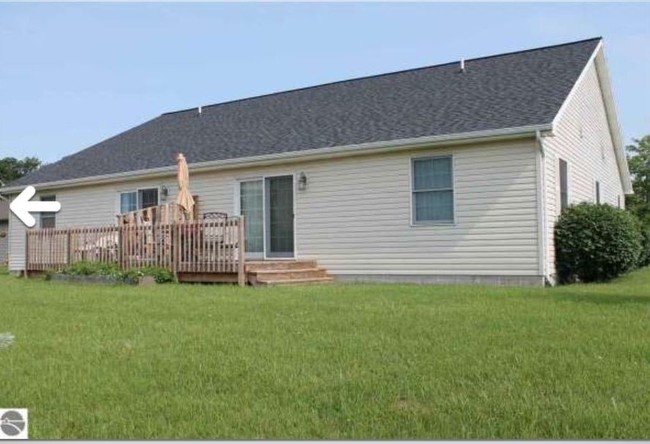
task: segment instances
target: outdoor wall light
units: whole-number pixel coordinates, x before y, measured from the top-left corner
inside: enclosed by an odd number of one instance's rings
[[[307,178],[304,172],[301,172],[299,176],[298,183],[298,188],[301,192],[302,191],[306,190],[307,186]]]
[[[162,186],[161,187],[161,201],[163,201],[163,202],[167,200],[169,192],[167,187],[164,185]]]

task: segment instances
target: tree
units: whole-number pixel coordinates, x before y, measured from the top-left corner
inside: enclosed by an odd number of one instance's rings
[[[642,222],[646,227],[650,227],[650,135],[647,135],[641,139],[633,139],[633,144],[627,146],[629,168],[632,175],[634,195],[628,196],[626,203],[627,208],[635,214]]]
[[[21,160],[11,157],[6,157],[0,160],[0,187],[2,183],[6,185],[11,182],[20,178],[31,172],[40,168],[42,162],[38,159],[34,157],[26,157]]]

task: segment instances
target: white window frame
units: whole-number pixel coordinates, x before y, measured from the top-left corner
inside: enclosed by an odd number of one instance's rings
[[[431,154],[411,157],[409,165],[410,210],[410,214],[409,218],[411,227],[451,226],[456,225],[456,194],[455,171],[456,167],[455,162],[455,156],[451,153],[447,153],[443,154]],[[447,158],[451,159],[452,211],[452,220],[448,221],[415,221],[415,202],[414,195],[416,191],[414,188],[414,163],[419,160],[438,159],[442,158]],[[437,191],[444,191],[448,189],[434,190]]]
[[[43,229],[43,219],[50,219],[54,221],[54,227],[50,227],[50,229],[57,229],[57,212],[41,212],[40,214],[38,228]],[[56,194],[46,194],[39,197],[40,202],[45,198],[49,198],[45,201],[56,201]]]
[[[136,193],[136,207],[136,211],[140,210],[140,191],[146,190],[157,189],[157,205],[160,205],[161,199],[161,186],[147,186],[138,188],[130,189],[126,189],[117,191],[116,206],[116,214],[122,214],[121,209],[121,195],[127,193]]]

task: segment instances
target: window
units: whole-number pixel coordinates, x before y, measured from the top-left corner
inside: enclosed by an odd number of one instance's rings
[[[143,189],[138,191],[138,195],[139,209],[146,208],[158,205],[158,188],[153,188],[151,189]]]
[[[150,188],[148,189],[141,189],[136,191],[122,192],[120,195],[120,213],[125,213],[133,211],[158,205],[158,188]]]
[[[56,228],[56,212],[41,212],[40,215],[40,228]],[[42,201],[56,201],[56,195],[50,195],[48,196],[43,196],[39,199]]]
[[[413,224],[434,223],[452,223],[454,218],[453,195],[453,169],[451,156],[412,159],[412,190]]]
[[[137,210],[137,192],[127,192],[121,193],[120,202],[120,213],[125,213]]]
[[[595,196],[596,204],[600,204],[601,203],[600,190],[600,185],[599,181],[596,181],[595,184]]]
[[[562,212],[567,208],[569,203],[568,196],[568,165],[566,161],[561,158],[559,162],[560,172],[560,207]]]

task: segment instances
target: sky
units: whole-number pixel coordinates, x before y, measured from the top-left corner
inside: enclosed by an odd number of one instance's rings
[[[626,142],[650,133],[650,4],[556,3],[460,3],[342,3],[320,4],[277,3],[250,4],[216,3],[175,4],[163,3],[64,4],[0,3],[0,158],[34,156],[51,163],[166,112],[323,83],[595,37],[603,36],[621,127]]]

